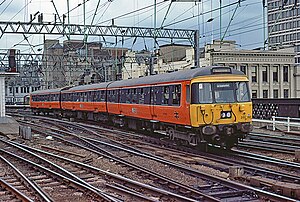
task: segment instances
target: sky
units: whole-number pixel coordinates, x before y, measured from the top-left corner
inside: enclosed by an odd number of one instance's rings
[[[199,30],[200,36],[200,46],[209,43],[214,39],[235,40],[238,46],[242,49],[251,49],[263,46],[263,17],[262,0],[241,0],[240,4],[237,4],[238,0],[222,0],[221,14],[219,0],[204,0],[201,2],[172,2],[169,0],[156,0],[157,4],[155,9],[154,5],[155,0],[69,0],[70,20],[70,24],[84,24],[84,16],[86,16],[85,23],[89,25],[112,26],[112,18],[116,26],[155,27],[154,18],[154,10],[156,9],[156,27],[162,27],[170,29],[186,29]],[[0,0],[0,21],[9,22],[30,22],[30,14],[43,13],[43,22],[54,22],[55,13],[61,16],[68,13],[68,0]],[[0,39],[1,49],[7,49],[12,48],[19,49],[25,53],[42,51],[42,46],[44,39],[44,35],[26,35],[28,41],[24,40],[24,36],[20,34],[4,34]],[[120,39],[113,37],[106,37],[104,41],[112,43],[106,43],[105,46],[130,48],[134,50],[140,50],[144,49],[153,50],[154,47],[152,39],[145,39],[139,38],[135,43],[133,38],[126,38],[123,44]],[[46,35],[45,39],[59,39],[61,42],[67,39],[66,37],[54,35]],[[100,37],[88,36],[88,42],[104,40]],[[167,44],[171,42],[170,38],[157,41],[159,45]],[[71,39],[83,39],[83,36],[72,36]],[[189,44],[187,41],[176,41],[176,43]]]

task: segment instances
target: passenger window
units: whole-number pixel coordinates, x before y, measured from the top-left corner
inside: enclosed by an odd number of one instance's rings
[[[161,86],[158,86],[154,87],[154,89],[152,93],[153,97],[153,101],[154,105],[160,105],[162,104],[162,100],[163,88]]]
[[[186,102],[189,103],[190,103],[190,85],[186,85]]]
[[[106,99],[106,92],[107,91],[103,90],[101,92],[101,101],[105,101]]]
[[[150,104],[151,98],[151,88],[149,87],[145,87],[147,88],[143,88],[144,96],[144,104]]]
[[[85,92],[83,93],[84,99],[83,101],[86,102],[88,101],[87,97],[88,98],[87,92]]]
[[[170,92],[170,87],[168,86],[164,86],[163,89],[163,97],[162,104],[164,105],[168,105],[169,104]]]
[[[126,103],[130,103],[131,99],[130,89],[127,89],[126,94]]]
[[[133,104],[137,104],[138,102],[137,96],[138,98],[137,89],[135,88],[133,89],[132,90],[133,94],[132,92],[132,102]]]
[[[139,99],[138,103],[140,104],[144,104],[145,97],[144,92],[144,88],[140,88],[139,91]]]
[[[180,105],[181,91],[181,86],[179,85],[175,85],[173,89],[172,96],[172,105],[178,105],[178,106]]]

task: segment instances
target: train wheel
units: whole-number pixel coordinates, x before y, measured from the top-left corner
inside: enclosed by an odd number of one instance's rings
[[[175,140],[175,130],[172,128],[167,128],[167,133],[169,137],[170,140]]]

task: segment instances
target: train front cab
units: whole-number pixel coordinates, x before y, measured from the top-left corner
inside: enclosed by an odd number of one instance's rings
[[[229,74],[225,75],[217,74],[219,75],[207,76],[203,76],[196,78],[191,81],[191,102],[190,106],[191,124],[194,129],[198,129],[201,141],[202,141],[216,145],[220,145],[227,148],[231,148],[237,142],[239,138],[243,138],[248,133],[252,130],[252,105],[249,90],[247,77],[243,75],[235,75]]]

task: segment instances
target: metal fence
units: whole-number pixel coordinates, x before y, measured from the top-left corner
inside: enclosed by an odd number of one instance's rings
[[[266,124],[267,125],[272,126],[272,130],[274,131],[278,128],[281,127],[285,127],[288,133],[289,131],[290,133],[291,129],[292,129],[300,131],[300,118],[282,117],[280,117],[272,116],[271,120],[257,119],[253,119],[253,122],[256,123]]]

